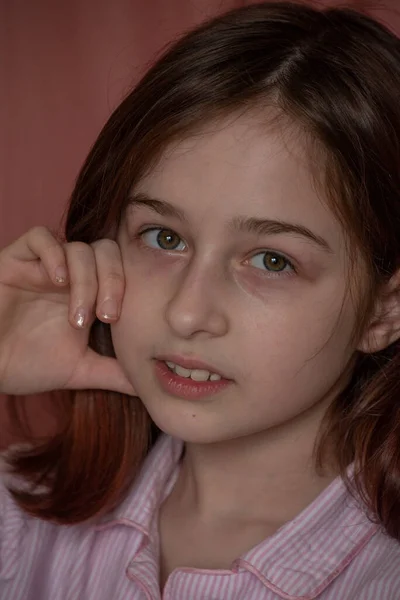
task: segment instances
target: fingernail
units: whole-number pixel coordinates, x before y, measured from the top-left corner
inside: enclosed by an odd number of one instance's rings
[[[102,318],[106,320],[110,320],[115,319],[118,317],[118,308],[117,303],[114,299],[110,298],[108,298],[101,304],[100,309],[100,313]]]
[[[79,328],[83,328],[85,326],[86,316],[86,312],[84,308],[80,307],[81,308],[78,308],[75,314],[74,319],[76,324]]]
[[[56,283],[61,284],[65,283],[68,277],[67,270],[64,266],[60,266],[56,268],[55,273],[55,279]]]

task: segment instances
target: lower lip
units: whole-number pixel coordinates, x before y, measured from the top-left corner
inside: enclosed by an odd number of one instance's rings
[[[168,368],[164,361],[156,360],[156,366],[155,371],[162,388],[168,393],[174,396],[185,399],[197,399],[216,394],[226,388],[232,381],[225,379],[214,381],[209,380],[202,382],[198,382],[191,379],[182,377],[176,374]]]

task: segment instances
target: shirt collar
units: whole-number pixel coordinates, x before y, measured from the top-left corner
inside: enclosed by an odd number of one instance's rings
[[[378,529],[378,525],[371,522],[360,502],[349,494],[342,479],[338,477],[304,510],[291,521],[282,526],[278,531],[236,561],[235,568],[251,571],[267,587],[283,598],[292,600],[301,599],[313,600],[339,575],[368,542]],[[139,476],[127,498],[102,522],[101,528],[117,524],[132,525],[146,535],[150,535],[153,518],[162,502],[172,489],[178,475],[178,467],[184,444],[179,440],[162,434],[145,460]]]
[[[144,462],[137,478],[127,497],[112,511],[105,516],[95,528],[102,529],[113,525],[122,524],[133,526],[149,537],[153,518],[157,512],[160,505],[172,488],[178,475],[178,465],[183,449],[183,441],[165,435],[160,435]]]
[[[268,587],[283,598],[312,600],[318,596],[349,564],[364,547],[380,527],[376,524],[372,523],[361,503],[349,493],[342,478],[338,477],[304,510],[291,521],[285,524],[272,536],[247,553],[237,561],[237,566],[252,571]]]

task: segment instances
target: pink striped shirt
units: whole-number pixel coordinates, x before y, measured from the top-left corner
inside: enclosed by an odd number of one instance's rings
[[[340,478],[336,479],[310,506],[266,540],[237,559],[229,570],[176,569],[169,577],[161,595],[158,582],[158,561],[157,509],[176,481],[182,448],[181,442],[163,435],[147,458],[140,475],[129,495],[119,507],[98,525],[59,526],[27,516],[18,509],[4,487],[0,487],[0,600],[305,600],[400,600],[400,544],[387,537],[382,530],[371,522],[348,494]]]

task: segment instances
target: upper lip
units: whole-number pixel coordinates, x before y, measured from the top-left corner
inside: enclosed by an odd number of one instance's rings
[[[166,354],[164,355],[160,355],[156,357],[157,359],[166,362],[171,362],[175,364],[179,365],[187,369],[193,370],[196,369],[203,370],[220,375],[222,378],[229,379],[222,371],[215,367],[207,363],[196,358],[191,358],[178,355]]]

